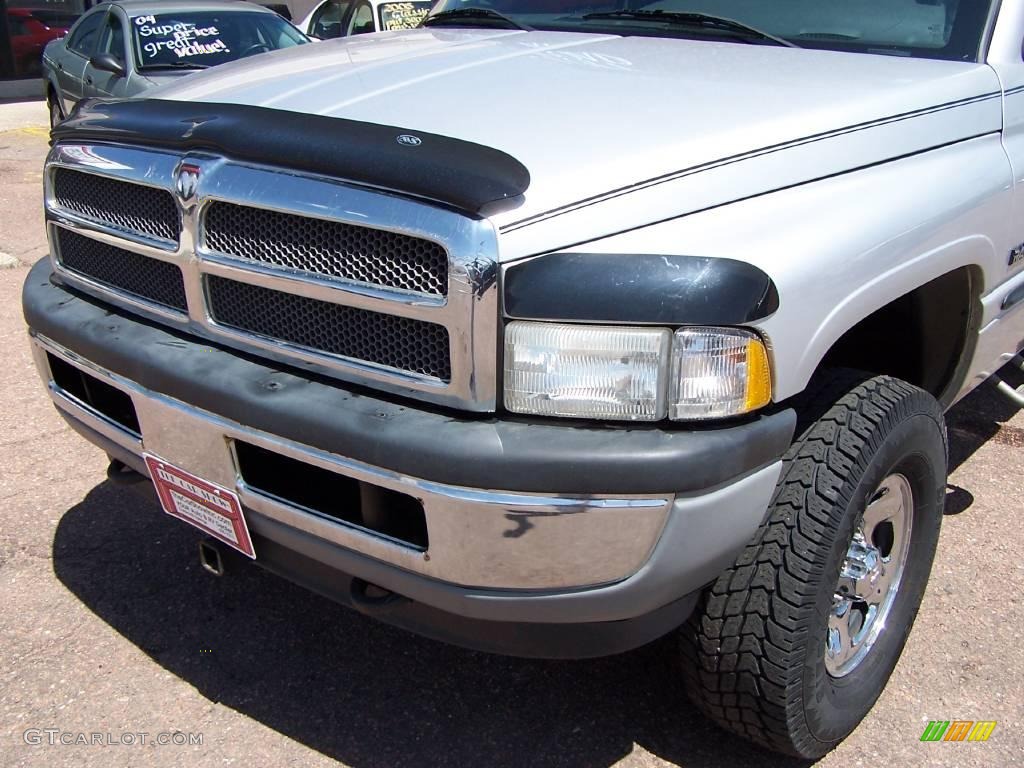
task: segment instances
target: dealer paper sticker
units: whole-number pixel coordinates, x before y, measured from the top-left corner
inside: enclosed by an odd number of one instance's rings
[[[255,553],[238,497],[234,492],[197,477],[154,456],[147,454],[144,458],[165,512],[189,523],[255,560]]]

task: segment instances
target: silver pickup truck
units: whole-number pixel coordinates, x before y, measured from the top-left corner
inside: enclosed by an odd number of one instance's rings
[[[711,719],[768,748],[809,758],[826,753],[868,713],[897,662],[925,590],[942,517],[947,471],[946,409],[1016,356],[1024,335],[1024,1],[892,0],[718,0],[635,3],[441,0],[420,29],[294,48],[198,74],[140,101],[84,102],[55,129],[44,178],[50,256],[30,272],[23,303],[40,372],[61,415],[111,457],[110,478],[156,492],[164,511],[204,530],[203,563],[219,573],[223,547],[365,613],[434,637],[493,652],[554,657],[610,655],[677,631],[682,649],[681,683]]]

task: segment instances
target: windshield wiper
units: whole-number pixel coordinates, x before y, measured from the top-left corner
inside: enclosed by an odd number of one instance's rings
[[[501,13],[488,8],[476,7],[469,7],[442,11],[427,17],[421,22],[421,26],[439,26],[448,21],[459,22],[465,20],[488,20],[500,22],[511,28],[527,31],[534,31],[533,28]]]
[[[170,62],[146,65],[139,68],[142,70],[151,70],[156,69],[173,68],[204,69],[209,68],[209,65],[180,61]]]
[[[702,13],[682,12],[668,12],[661,10],[621,10],[606,12],[596,12],[585,14],[581,18],[585,20],[614,19],[660,22],[672,25],[695,27],[711,27],[744,35],[771,42],[781,46],[799,48],[797,44],[759,29],[730,19]]]

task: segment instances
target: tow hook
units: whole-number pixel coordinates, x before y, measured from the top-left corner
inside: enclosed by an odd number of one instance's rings
[[[409,598],[365,581],[359,578],[353,578],[350,585],[350,597],[353,607],[365,615],[381,615],[409,602],[411,602]]]
[[[107,476],[108,480],[117,485],[126,486],[134,485],[144,481],[148,482],[148,478],[133,469],[120,460],[112,458],[111,459],[107,469]]]
[[[200,564],[205,571],[215,576],[223,576],[225,572],[224,563],[221,552],[221,547],[217,542],[211,539],[203,539],[198,542]]]

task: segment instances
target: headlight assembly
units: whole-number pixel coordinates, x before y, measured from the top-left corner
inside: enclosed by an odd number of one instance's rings
[[[507,326],[505,334],[505,405],[510,411],[543,415],[623,420],[651,421],[663,418],[666,412],[666,393],[664,382],[668,368],[671,333],[668,329],[615,327],[526,322],[513,322]]]
[[[742,329],[703,327],[681,328],[674,333],[668,328],[587,325],[518,321],[507,324],[505,335],[504,370],[505,407],[514,413],[613,420],[652,421],[667,418],[686,421],[734,416],[754,411],[771,401],[771,379],[767,351],[758,334]]]

